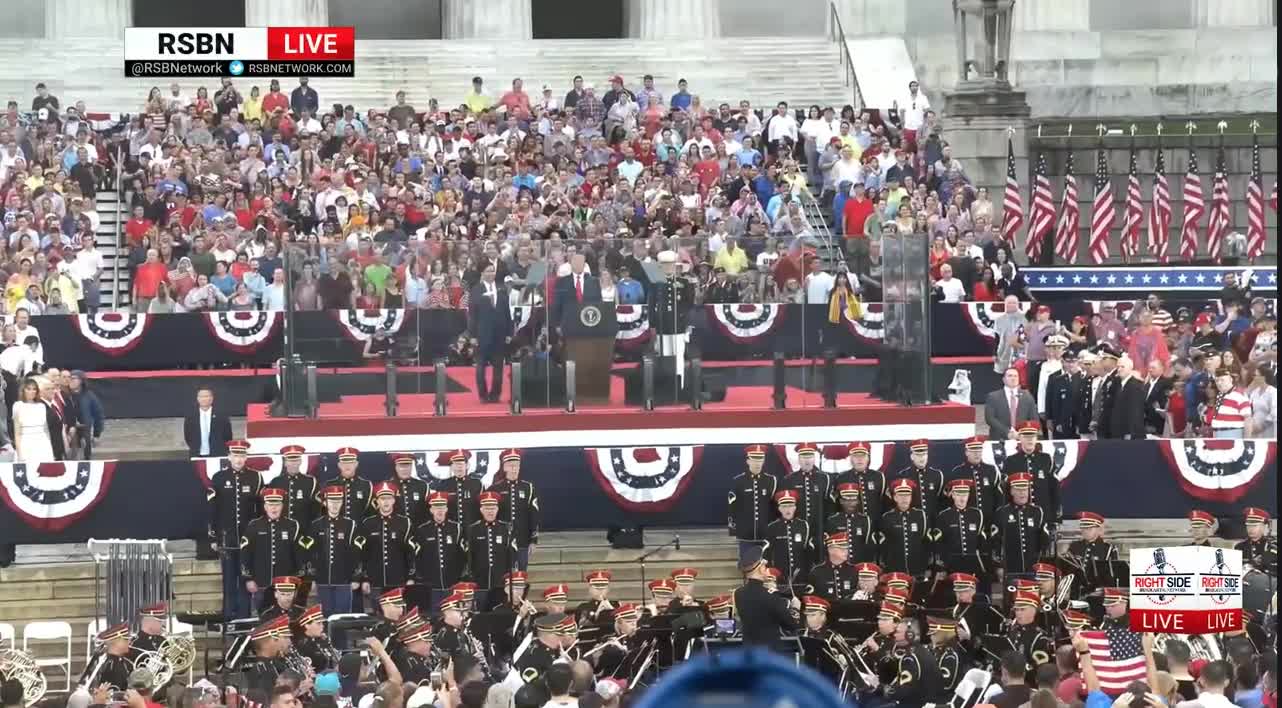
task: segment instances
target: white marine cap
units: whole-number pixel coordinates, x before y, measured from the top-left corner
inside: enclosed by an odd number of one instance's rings
[[[662,264],[669,264],[677,262],[677,255],[674,251],[668,250],[657,253],[657,261]]]

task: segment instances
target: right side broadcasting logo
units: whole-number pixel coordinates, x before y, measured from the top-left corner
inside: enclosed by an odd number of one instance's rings
[[[1175,566],[1168,562],[1164,548],[1155,548],[1152,553],[1152,561],[1145,569],[1143,573],[1132,574],[1132,595],[1140,595],[1157,605],[1170,605],[1177,597],[1196,595],[1193,585],[1193,574],[1182,574]]]
[[[1241,595],[1241,573],[1233,573],[1225,561],[1224,550],[1217,548],[1215,552],[1215,561],[1207,572],[1202,573],[1200,577],[1201,593],[1210,598],[1213,603],[1219,605],[1227,604],[1232,599]]]

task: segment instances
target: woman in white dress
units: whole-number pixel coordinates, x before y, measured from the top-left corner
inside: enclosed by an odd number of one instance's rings
[[[17,453],[17,462],[53,462],[55,458],[48,427],[48,406],[40,400],[38,383],[29,377],[22,384],[19,400],[13,404],[14,443]]]

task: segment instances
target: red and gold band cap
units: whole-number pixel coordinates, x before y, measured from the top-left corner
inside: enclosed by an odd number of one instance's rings
[[[346,446],[338,449],[336,453],[337,457],[340,462],[347,462],[356,461],[359,456],[359,450],[354,447]]]
[[[860,441],[849,443],[848,448],[847,447],[848,456],[854,456],[858,455],[869,456],[871,449],[869,442]]]
[[[1019,436],[1029,436],[1036,437],[1040,436],[1040,424],[1036,421],[1022,421],[1018,423],[1017,432]]]
[[[130,634],[130,626],[126,623],[120,623],[105,629],[98,633],[97,638],[99,642],[107,642],[123,638],[129,638]]]
[[[404,605],[404,589],[399,587],[384,592],[378,599],[380,606],[385,605]]]
[[[839,484],[837,488],[838,496],[843,499],[858,499],[861,491],[860,486],[856,483],[848,482],[846,483]]]
[[[322,606],[318,604],[307,608],[299,618],[298,623],[301,626],[307,626],[311,624],[318,623],[325,619]]]
[[[1032,568],[1035,578],[1039,581],[1055,580],[1059,576],[1059,571],[1057,567],[1050,563],[1035,563]]]
[[[900,572],[891,572],[883,575],[881,581],[889,588],[909,588],[912,583],[912,576],[906,573]]]
[[[388,497],[396,497],[398,493],[397,487],[394,483],[385,481],[374,484],[373,494],[375,498]]]
[[[585,575],[585,580],[590,586],[600,588],[609,586],[612,579],[612,574],[609,570],[595,570],[590,572]]]
[[[465,462],[469,460],[471,455],[469,451],[462,449],[454,449],[449,454],[449,459],[450,463],[461,462]]]
[[[1031,474],[1026,472],[1019,472],[1009,475],[1008,480],[1009,486],[1013,489],[1027,489],[1032,486],[1033,478]]]
[[[881,574],[881,569],[877,564],[869,562],[864,562],[856,565],[858,576],[862,579],[878,579]]]
[[[987,440],[986,436],[976,435],[964,439],[964,448],[967,450],[982,450]]]
[[[554,584],[544,589],[543,594],[544,601],[551,602],[564,602],[568,599],[569,589],[568,585],[564,584]]]
[[[296,444],[294,444],[283,446],[280,450],[280,454],[287,459],[299,459],[307,452],[303,446]]]
[[[433,492],[429,495],[427,503],[429,507],[448,507],[449,501],[449,494],[442,492]]]
[[[693,582],[698,577],[699,571],[691,567],[685,567],[676,569],[671,572],[671,577],[674,582],[678,584],[688,584]]]
[[[917,439],[910,442],[909,445],[910,452],[915,453],[928,452],[930,443],[928,439]]]
[[[499,506],[501,499],[501,494],[493,491],[487,491],[481,493],[478,498],[479,507],[495,507]]]
[[[520,461],[522,458],[522,450],[515,448],[510,448],[502,451],[500,457],[501,462],[516,461]]]
[[[1035,609],[1040,608],[1041,603],[1041,599],[1039,594],[1033,591],[1017,591],[1011,607],[1031,607]]]
[[[617,620],[635,620],[639,619],[641,613],[641,609],[639,605],[632,603],[623,603],[615,608],[614,617]]]
[[[1268,511],[1255,507],[1249,507],[1244,510],[1244,515],[1245,523],[1250,524],[1261,524],[1268,523],[1271,517]]]
[[[818,447],[816,443],[810,442],[802,442],[795,445],[794,450],[799,456],[810,455],[816,455],[818,452]]]
[[[976,590],[978,583],[978,578],[972,574],[961,572],[955,572],[949,576],[955,591],[961,591]]]
[[[168,608],[166,603],[156,603],[139,609],[139,613],[140,617],[163,620],[168,617]]]
[[[1112,605],[1120,604],[1128,602],[1128,591],[1124,588],[1105,588],[1103,591],[1103,605],[1107,606]]]
[[[1215,517],[1210,513],[1200,510],[1194,510],[1188,513],[1188,519],[1191,525],[1196,526],[1204,526],[1209,527],[1214,525],[1215,521]]]
[[[440,604],[441,611],[450,610],[461,610],[470,600],[463,593],[455,592],[444,598]]]
[[[285,495],[284,491],[280,489],[272,487],[268,487],[263,489],[260,494],[262,499],[265,504],[279,504],[283,503]]]
[[[1078,514],[1079,526],[1083,528],[1097,528],[1102,526],[1105,520],[1103,516],[1094,512],[1087,511],[1083,511]]]
[[[767,446],[763,444],[753,444],[744,447],[746,459],[764,459],[766,455]]]
[[[272,586],[276,591],[289,592],[296,591],[301,584],[301,579],[296,576],[277,576],[272,579]]]
[[[936,617],[927,617],[927,624],[928,632],[939,634],[949,634],[956,633],[957,629],[957,621],[949,617]]]
[[[323,497],[328,500],[342,500],[345,495],[345,490],[343,486],[335,485],[324,487],[323,493]]]
[[[774,498],[777,505],[781,507],[786,506],[795,506],[798,499],[798,495],[796,490],[787,489],[785,490],[781,490],[775,493]]]
[[[227,446],[229,453],[238,453],[242,454],[247,453],[250,448],[250,444],[247,440],[241,439],[236,439],[228,441]]]
[[[651,592],[656,595],[671,594],[675,592],[675,584],[671,579],[661,578],[649,582],[648,586]]]
[[[451,589],[451,593],[460,593],[467,599],[471,599],[479,588],[477,583],[469,581],[463,581],[455,584]]]
[[[906,493],[910,494],[916,491],[917,487],[916,481],[910,478],[900,478],[894,480],[891,484],[891,490],[893,494]]]
[[[821,597],[813,595],[807,595],[802,600],[804,611],[808,614],[815,614],[820,613],[827,614],[831,607],[831,603]]]
[[[524,587],[528,585],[528,574],[523,571],[515,571],[505,575],[504,578],[505,585],[520,587]]]
[[[710,612],[719,612],[731,609],[733,604],[733,599],[731,595],[727,594],[723,594],[714,597],[707,602],[707,607]]]
[[[849,535],[845,532],[838,532],[825,535],[825,545],[828,547],[832,547],[849,548]]]
[[[952,480],[947,483],[946,488],[948,493],[962,493],[969,494],[974,486],[973,480],[964,478],[960,478]]]

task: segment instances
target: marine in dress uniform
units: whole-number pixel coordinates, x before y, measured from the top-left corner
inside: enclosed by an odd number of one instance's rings
[[[916,480],[903,476],[890,482],[895,507],[883,513],[878,528],[878,541],[881,553],[881,565],[884,570],[907,573],[915,578],[923,576],[928,569],[927,544],[930,529],[926,514],[921,508],[912,505],[917,489]]]
[[[359,476],[359,451],[353,447],[342,447],[336,451],[339,475],[327,481],[325,487],[340,486],[344,491],[341,515],[359,523],[372,512],[373,496],[372,482]]]
[[[357,531],[363,541],[363,583],[368,583],[370,592],[377,594],[388,588],[400,587],[413,583],[417,550],[409,518],[394,513],[397,485],[389,481],[377,483],[374,490],[378,514],[364,518]]]
[[[966,479],[972,482],[970,495],[968,501],[968,507],[976,508],[983,513],[984,519],[991,519],[998,507],[1005,503],[1005,494],[1002,477],[995,467],[983,461],[982,454],[988,439],[984,436],[972,436],[964,440],[964,461],[950,470],[944,477],[944,489],[946,493],[950,483],[959,479]]]
[[[1188,513],[1190,541],[1188,545],[1208,547],[1212,546],[1209,540],[1217,519],[1210,513],[1200,510],[1193,510]]]
[[[856,482],[846,482],[837,484],[837,496],[840,509],[829,516],[825,522],[825,534],[844,533],[848,540],[850,563],[858,563],[876,561],[877,551],[874,526],[871,518],[862,513],[860,500],[862,488]]]
[[[735,477],[728,495],[728,527],[730,535],[738,540],[741,558],[746,547],[758,546],[767,539],[767,528],[775,517],[772,501],[778,488],[778,478],[763,472],[767,446],[762,444],[755,444],[745,447],[747,471]]]
[[[489,611],[493,606],[502,602],[503,577],[514,569],[516,549],[507,524],[497,519],[501,496],[493,492],[484,492],[479,495],[479,503],[482,519],[473,523],[467,530],[468,567],[473,581],[478,585],[476,601],[477,610]]]
[[[679,381],[684,382],[684,354],[690,328],[689,314],[696,301],[696,286],[692,279],[678,271],[677,254],[669,249],[657,254],[656,259],[665,276],[662,281],[648,288],[648,296],[651,301],[650,315],[651,325],[657,333],[660,357],[675,357],[675,369]]]
[[[1081,538],[1070,543],[1067,550],[1068,555],[1081,560],[1084,564],[1088,564],[1092,561],[1112,561],[1119,560],[1119,552],[1117,547],[1103,539],[1103,529],[1105,521],[1101,515],[1088,511],[1081,511],[1078,515]]]
[[[969,503],[974,482],[964,476],[948,481],[948,493],[953,503],[938,514],[931,536],[935,549],[939,567],[946,571],[960,571],[985,573],[987,569],[984,560],[988,530],[988,519],[980,509]]]
[[[407,453],[396,453],[391,456],[394,466],[394,483],[398,489],[395,498],[394,514],[409,517],[412,526],[416,527],[426,521],[428,514],[427,500],[429,492],[428,483],[415,476],[416,461],[414,455]]]
[[[821,547],[824,522],[828,514],[828,506],[831,496],[830,477],[816,468],[818,449],[817,444],[806,442],[794,446],[799,462],[799,469],[783,478],[779,484],[779,490],[790,490],[796,492],[797,517],[806,521],[809,534],[810,546],[817,549]]]
[[[449,589],[461,579],[466,568],[467,556],[467,538],[460,524],[448,519],[448,495],[442,492],[431,492],[428,499],[429,518],[414,530],[414,539],[417,547],[416,584],[419,590],[415,605],[430,612],[449,594]]]
[[[535,619],[535,638],[530,645],[514,662],[514,668],[526,684],[539,679],[560,657],[561,640],[557,630],[566,617],[562,614],[549,614]]]
[[[263,592],[275,577],[296,575],[302,566],[302,560],[313,545],[312,540],[303,534],[297,521],[282,517],[284,496],[281,490],[269,487],[264,489],[262,495],[264,515],[250,522],[246,527],[240,542],[241,552],[241,574],[247,589],[253,595],[255,606],[260,606]]]
[[[1008,573],[1019,574],[1029,572],[1033,564],[1039,561],[1051,545],[1045,515],[1041,508],[1029,501],[1032,476],[1025,472],[1020,472],[1010,476],[1008,480],[1012,501],[998,509],[989,532],[995,561]]]
[[[252,610],[250,597],[244,587],[242,576],[241,539],[248,524],[259,515],[259,497],[262,487],[260,474],[245,467],[249,445],[245,440],[228,441],[228,464],[213,475],[207,495],[210,512],[209,536],[220,552],[223,584],[223,612],[235,618],[249,617]]]
[[[1018,591],[1012,604],[1014,615],[1014,621],[1007,636],[1012,646],[1023,654],[1030,670],[1035,671],[1037,667],[1054,659],[1054,649],[1051,638],[1036,621],[1041,605],[1037,592]]]
[[[432,486],[433,491],[440,491],[449,494],[448,519],[459,523],[466,530],[480,518],[478,505],[479,497],[483,490],[481,481],[468,475],[467,465],[471,455],[470,451],[457,449],[448,453],[451,475],[448,479],[436,481]]]
[[[767,541],[762,550],[769,566],[782,570],[781,589],[793,593],[793,584],[804,582],[804,573],[810,568],[814,550],[811,540],[812,536],[807,521],[796,516],[798,492],[792,489],[782,489],[775,493],[775,501],[781,517],[767,526]],[[752,557],[752,551],[748,548],[748,558]]]
[[[1234,549],[1242,552],[1243,563],[1248,563],[1257,570],[1268,573],[1276,577],[1278,566],[1277,540],[1269,535],[1270,514],[1266,510],[1249,506],[1244,512],[1247,539],[1234,545]]]
[[[504,450],[500,454],[503,477],[492,485],[490,490],[501,494],[501,500],[498,518],[507,523],[513,535],[516,548],[516,566],[518,570],[527,570],[530,549],[537,545],[541,526],[541,513],[537,491],[532,483],[519,477],[522,460],[522,452],[514,448]]]
[[[292,623],[296,623],[305,609],[293,603],[298,590],[302,583],[302,579],[297,576],[279,576],[272,579],[271,587],[272,591],[272,598],[261,611],[259,619],[263,621],[282,616],[286,617]]]
[[[317,673],[337,669],[338,654],[326,634],[324,622],[326,616],[321,605],[317,604],[307,608],[297,619],[298,635],[294,643],[297,651],[311,662],[312,669]]]
[[[938,513],[943,486],[943,472],[928,464],[929,441],[925,439],[918,439],[910,442],[910,465],[893,474],[887,474],[886,484],[892,487],[899,479],[911,479],[914,483],[912,506],[923,510],[928,521],[932,523]]]
[[[355,520],[342,516],[345,487],[335,485],[324,488],[321,493],[325,507],[325,515],[313,521],[306,535],[313,542],[307,564],[307,572],[316,583],[318,599],[326,615],[351,612],[353,608],[353,592],[362,575],[361,560],[364,540],[359,537]]]
[[[860,511],[875,523],[884,510],[884,499],[886,492],[886,477],[882,471],[870,467],[871,444],[867,442],[852,442],[848,447],[848,457],[852,468],[839,474],[833,483],[835,489],[844,484],[855,484],[860,488],[859,505]]]
[[[1089,419],[1082,419],[1084,410],[1089,410],[1090,387],[1088,378],[1080,369],[1077,354],[1070,350],[1061,355],[1064,368],[1049,375],[1047,382],[1047,389],[1045,398],[1047,421],[1053,439],[1078,439],[1082,430],[1088,428]]]
[[[941,704],[947,703],[964,674],[971,667],[963,659],[964,652],[957,640],[957,621],[950,617],[927,617],[928,634],[939,671],[940,679],[940,691],[934,702]]]
[[[809,576],[810,592],[832,602],[839,600],[849,599],[857,589],[857,572],[854,566],[849,563],[849,539],[843,531],[826,535],[827,559],[811,568]]]
[[[1035,421],[1023,421],[1017,425],[1019,446],[1014,454],[1007,456],[1003,464],[1003,474],[1009,480],[1012,474],[1023,473],[1031,474],[1030,501],[1045,512],[1047,524],[1058,524],[1062,517],[1059,483],[1056,477],[1052,457],[1038,448],[1039,424]]]

